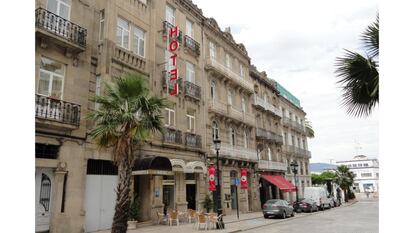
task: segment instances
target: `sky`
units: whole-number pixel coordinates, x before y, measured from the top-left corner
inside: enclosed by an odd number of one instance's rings
[[[379,132],[378,127],[378,106],[368,118],[358,118],[349,116],[340,104],[341,90],[336,83],[338,79],[335,75],[335,59],[344,54],[344,48],[364,54],[360,38],[361,33],[375,20],[378,9],[378,2],[370,0],[359,1],[353,0],[342,1],[300,0],[281,1],[277,0],[257,0],[253,1],[241,0],[192,0],[200,8],[205,16],[215,18],[222,30],[226,27],[230,27],[233,37],[237,43],[244,43],[252,62],[261,71],[266,71],[268,77],[274,79],[280,83],[301,101],[301,105],[307,114],[307,119],[311,121],[315,132],[315,138],[308,140],[308,146],[312,154],[311,163],[319,162],[332,163],[337,161],[350,159],[357,154],[363,154],[369,157],[378,157],[379,150],[378,145]]]

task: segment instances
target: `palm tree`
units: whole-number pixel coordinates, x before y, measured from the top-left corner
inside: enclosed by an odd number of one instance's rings
[[[352,184],[353,184],[355,176],[349,169],[347,166],[343,165],[337,167],[336,175],[335,180],[342,190],[344,190],[345,202],[348,202],[348,195],[347,191]]]
[[[149,97],[149,91],[147,88],[145,79],[141,76],[134,74],[128,74],[112,82],[105,84],[106,88],[105,96],[96,96],[92,99],[100,105],[99,109],[92,112],[88,115],[88,119],[92,120],[97,124],[89,134],[97,141],[99,147],[113,148],[113,158],[114,162],[118,167],[118,183],[116,191],[117,195],[115,209],[112,226],[112,233],[125,233],[127,229],[128,214],[131,201],[130,190],[132,167],[135,158],[134,151],[138,151],[147,138],[154,132],[163,132],[161,111],[166,105],[165,99],[156,97]]]
[[[358,117],[370,115],[372,111],[379,101],[379,68],[378,64],[379,46],[379,16],[377,15],[376,21],[370,25],[368,27],[362,34],[362,40],[366,53],[366,57],[359,54],[345,49],[345,53],[344,57],[338,57],[336,65],[337,67],[336,71],[337,77],[341,79],[337,82],[341,87],[343,91],[342,98],[342,105],[347,108],[347,113]]]
[[[311,122],[307,120],[305,120],[305,125],[306,133],[307,137],[312,138],[314,138],[315,137],[314,130],[313,130]]]

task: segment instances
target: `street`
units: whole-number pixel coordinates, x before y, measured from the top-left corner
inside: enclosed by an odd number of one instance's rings
[[[375,233],[379,231],[378,222],[379,215],[378,212],[378,199],[373,200],[362,200],[350,206],[346,207],[333,208],[333,209],[322,211],[310,215],[308,214],[300,214],[292,218],[286,220],[274,219],[275,224],[268,225],[258,228],[245,231],[247,232],[255,232],[259,231],[263,233],[269,232],[274,233],[280,232],[299,233],[307,232],[310,233]],[[262,219],[257,219],[252,221],[262,221]]]

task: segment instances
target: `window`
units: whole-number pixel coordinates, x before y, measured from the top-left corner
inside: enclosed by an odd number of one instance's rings
[[[171,6],[167,4],[166,7],[166,21],[173,25],[175,25],[175,9],[171,7]]]
[[[248,148],[249,140],[248,135],[246,131],[244,131],[243,134],[244,148]]]
[[[104,36],[104,10],[101,10],[100,13],[99,28],[99,41],[102,41]]]
[[[189,113],[185,116],[187,116],[187,131],[193,133],[195,132],[195,116],[193,114],[189,114]]]
[[[69,0],[48,0],[47,3],[47,10],[65,19],[69,20],[71,4],[71,1]]]
[[[246,102],[247,104],[246,97],[243,97],[242,100],[242,111],[243,113],[247,112],[247,109]]]
[[[118,16],[117,27],[117,45],[121,46],[122,48],[129,49],[129,22],[119,17]]]
[[[187,62],[186,65],[186,81],[193,83],[195,83],[195,76],[194,65],[191,63]]]
[[[99,76],[96,77],[95,93],[96,96],[100,96],[101,94],[101,77]],[[98,109],[100,105],[97,103],[95,103],[95,109]]]
[[[295,138],[292,134],[291,139],[292,145],[295,146]]]
[[[231,126],[229,129],[229,138],[230,144],[231,146],[235,146],[236,142],[236,138],[235,131]]]
[[[230,89],[230,91],[229,89],[227,93],[228,95],[228,103],[229,105],[233,105],[234,91]]]
[[[304,138],[302,141],[303,150],[304,149],[308,149],[306,147],[305,140]]]
[[[284,132],[284,145],[288,145],[288,136],[286,132]]]
[[[166,113],[165,118],[165,125],[168,126],[175,126],[175,110],[169,108],[165,108]]]
[[[216,47],[214,43],[210,41],[209,43],[210,51],[210,58],[214,60],[216,59]]]
[[[186,35],[191,37],[192,39],[193,37],[193,22],[188,19],[186,19]]]
[[[368,167],[369,166],[368,163],[364,163],[363,165],[364,167]]]
[[[359,162],[358,167],[362,167],[362,164],[360,163]]]
[[[42,95],[49,96],[58,99],[62,99],[63,89],[63,84],[65,72],[65,66],[59,62],[49,59],[45,57],[41,57],[40,67],[38,88],[37,92]]]
[[[242,64],[239,65],[240,73],[240,75],[243,79],[244,77],[244,68]]]
[[[212,123],[212,134],[213,140],[216,139],[220,138],[219,137],[219,129],[218,125],[214,120]]]
[[[271,161],[272,159],[272,155],[270,147],[267,147],[268,160]]]
[[[136,26],[132,26],[132,32],[133,30],[132,39],[132,51],[136,54],[142,57],[146,56],[145,55],[144,53],[145,51],[145,33],[143,30]]]
[[[226,66],[227,68],[231,69],[231,65],[230,56],[227,52],[225,56]]]
[[[352,167],[357,167],[357,165],[356,164],[352,164]]]
[[[210,83],[210,87],[211,99],[215,100],[216,98],[216,83],[213,79]]]
[[[298,136],[297,141],[297,147],[300,148],[301,148],[300,142],[300,138]]]
[[[361,173],[361,177],[371,177],[372,175],[372,173]]]

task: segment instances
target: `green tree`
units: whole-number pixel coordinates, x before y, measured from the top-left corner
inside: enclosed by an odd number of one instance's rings
[[[369,116],[374,108],[379,103],[379,68],[378,64],[379,46],[379,16],[377,15],[376,21],[367,27],[367,28],[362,34],[362,40],[366,53],[366,57],[357,53],[345,49],[345,55],[342,57],[338,57],[336,65],[337,66],[336,73],[339,80],[337,83],[341,86],[343,92],[342,97],[342,105],[347,108],[347,113],[356,117]]]
[[[96,96],[92,99],[101,106],[96,110],[88,114],[88,119],[93,120],[96,124],[90,134],[97,142],[100,147],[107,147],[113,148],[113,158],[114,162],[118,167],[118,183],[116,191],[117,195],[111,233],[125,233],[127,230],[127,223],[129,210],[131,203],[130,191],[131,177],[133,161],[135,160],[134,151],[138,151],[152,133],[157,132],[163,133],[162,122],[162,115],[161,111],[166,105],[165,99],[156,97],[150,97],[146,82],[142,76],[134,74],[127,74],[122,77],[116,78],[114,82],[105,83],[105,94],[101,96]]]
[[[355,176],[349,169],[347,166],[343,165],[337,167],[336,175],[335,180],[338,184],[343,191],[344,189],[345,202],[349,201],[348,200],[348,193],[349,187],[353,184]]]

